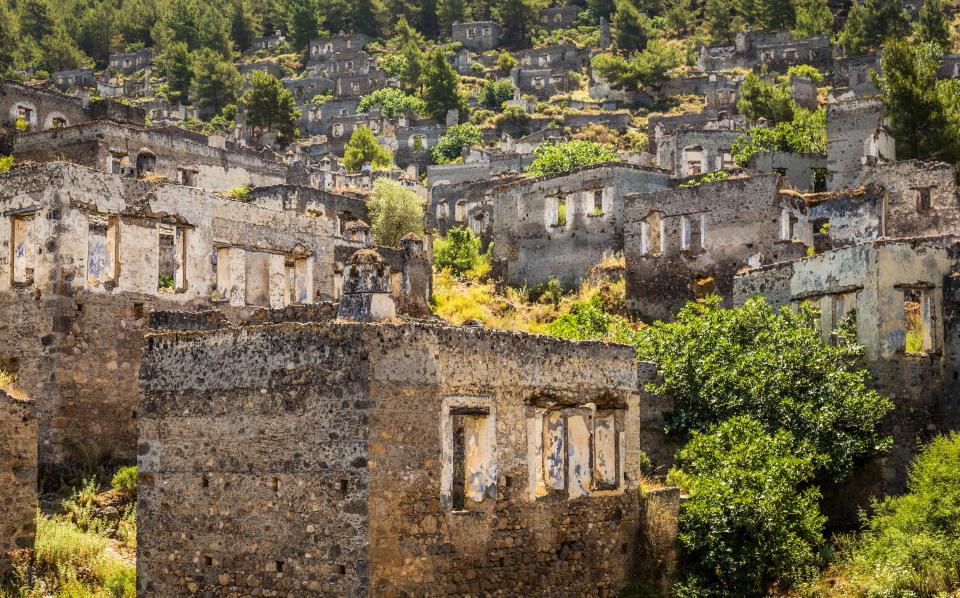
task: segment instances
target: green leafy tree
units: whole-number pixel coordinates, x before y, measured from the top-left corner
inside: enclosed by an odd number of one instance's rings
[[[401,51],[401,55],[404,60],[399,78],[407,89],[418,89],[422,87],[423,79],[427,58],[422,51],[419,44],[414,40],[409,40],[404,43]]]
[[[644,50],[627,59],[620,55],[608,54],[599,54],[593,58],[592,65],[595,70],[616,89],[634,91],[649,87],[656,87],[666,80],[668,71],[679,65],[679,57],[676,51],[659,39],[651,39]]]
[[[82,52],[94,59],[98,67],[105,68],[109,62],[109,55],[112,49],[113,40],[117,34],[116,29],[116,11],[111,3],[104,2],[84,11],[78,20],[78,26],[79,30],[76,36],[77,42]]]
[[[827,0],[795,0],[796,22],[793,32],[794,36],[800,40],[822,35],[829,35],[832,31],[834,18],[829,6]]]
[[[909,20],[899,0],[865,0],[861,3],[854,3],[849,11],[844,28],[839,37],[839,42],[848,55],[855,56],[864,54],[879,47],[888,37],[905,38],[910,32]]]
[[[318,9],[316,0],[290,0],[288,7],[289,12],[288,29],[290,41],[294,49],[299,52],[307,52],[310,40],[318,36],[320,25]]]
[[[824,80],[824,76],[813,66],[806,64],[802,64],[798,65],[789,66],[787,72],[788,77],[793,76],[804,77],[809,79],[816,84],[820,83]]]
[[[422,79],[424,86],[423,98],[426,106],[426,112],[432,118],[441,122],[445,122],[447,112],[452,109],[458,109],[462,115],[466,110],[466,105],[459,93],[459,86],[460,78],[446,59],[441,50],[437,47],[427,59]]]
[[[396,88],[382,88],[362,97],[357,106],[357,113],[365,113],[372,109],[379,109],[384,116],[392,119],[397,118],[405,114],[425,113],[425,105],[422,99],[405,93],[401,90]]]
[[[187,104],[193,79],[192,58],[185,42],[175,42],[167,46],[160,58],[161,69],[166,78],[166,96],[169,101],[176,104]]]
[[[792,121],[796,106],[789,88],[786,84],[778,84],[762,79],[756,74],[751,72],[747,74],[741,85],[740,92],[740,97],[737,102],[737,110],[752,122],[763,118],[773,123]]]
[[[917,35],[921,41],[936,44],[945,52],[951,48],[950,25],[944,13],[941,0],[925,0],[920,10],[915,27]]]
[[[518,64],[517,60],[508,52],[501,52],[497,59],[496,64],[498,72],[502,75],[508,75]]]
[[[773,586],[785,590],[811,578],[817,571],[817,551],[823,540],[822,535],[825,519],[819,512],[819,490],[809,484],[815,472],[815,457],[786,430],[767,432],[763,424],[742,415],[724,421],[703,432],[695,432],[691,440],[678,454],[677,467],[667,479],[679,479],[688,487],[689,498],[682,506],[679,521],[679,540],[684,554],[676,594],[707,598],[736,596],[765,597]]]
[[[854,596],[943,596],[956,593],[960,586],[960,580],[955,572],[960,559],[960,467],[960,436],[956,432],[936,439],[923,449],[911,466],[908,478],[908,491],[904,496],[888,497],[874,505],[873,514],[865,522],[865,528],[859,542],[837,567],[838,594]]]
[[[477,267],[483,259],[480,253],[481,239],[477,236],[467,227],[460,226],[449,229],[445,237],[438,237],[434,240],[433,247],[434,266],[437,271],[450,270],[455,276],[462,276]]]
[[[366,127],[361,125],[354,130],[350,139],[345,146],[344,165],[351,171],[359,171],[364,163],[369,163],[374,167],[387,167],[392,163],[392,157],[390,152],[381,146],[372,132]]]
[[[688,434],[738,416],[754,417],[771,433],[784,428],[809,445],[818,456],[817,468],[837,479],[847,474],[856,460],[872,454],[890,443],[876,428],[892,407],[891,401],[868,387],[869,373],[856,365],[863,349],[856,342],[851,319],[833,331],[833,344],[824,343],[818,328],[816,310],[805,304],[795,311],[788,306],[775,311],[761,298],[755,298],[734,309],[720,309],[717,296],[703,303],[688,303],[670,323],[657,322],[638,331],[638,357],[656,364],[663,380],[652,388],[653,392],[673,398],[675,408],[668,426],[671,433]]]
[[[503,103],[513,98],[515,88],[511,80],[507,79],[496,81],[485,81],[478,93],[478,100],[482,106],[495,110],[499,110],[503,108]]]
[[[240,104],[246,109],[246,120],[247,124],[261,130],[278,130],[285,138],[290,139],[294,136],[295,126],[302,113],[296,107],[296,102],[290,90],[286,89],[276,77],[262,71],[252,71],[250,78],[251,86],[246,90],[240,100]]]
[[[465,123],[452,126],[448,128],[432,151],[432,157],[435,164],[443,164],[452,162],[461,156],[464,146],[479,145],[482,141],[482,134],[480,128],[473,124]]]
[[[891,40],[884,47],[881,62],[882,75],[874,75],[890,121],[897,147],[898,158],[938,158],[952,161],[958,158],[957,114],[950,109],[957,88],[955,82],[938,82],[936,73],[942,56],[940,47],[931,43],[914,44],[904,40]]]
[[[241,76],[232,62],[227,60],[217,51],[207,48],[202,48],[194,52],[192,59],[193,84],[196,98],[201,105],[206,107],[215,113],[220,112],[225,106],[236,102],[238,90],[242,81]]]
[[[381,177],[374,182],[371,196],[367,203],[375,244],[393,247],[398,245],[403,236],[409,233],[423,234],[424,202],[411,190],[388,178]]]
[[[639,10],[632,0],[615,0],[616,11],[613,17],[613,25],[615,32],[615,41],[619,50],[628,52],[644,50],[650,35],[651,26],[649,18]]]
[[[525,173],[531,176],[542,176],[569,171],[580,167],[620,160],[615,150],[607,146],[595,142],[580,140],[576,140],[554,144],[543,143],[538,146],[534,152],[534,158]]]

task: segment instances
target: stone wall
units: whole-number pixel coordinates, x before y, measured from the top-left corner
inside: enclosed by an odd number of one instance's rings
[[[667,320],[688,301],[712,293],[720,294],[726,305],[731,305],[734,275],[749,264],[756,266],[801,256],[805,249],[804,245],[782,235],[781,220],[785,210],[792,215],[801,209],[795,197],[780,194],[781,177],[774,174],[733,179],[696,186],[627,196],[625,204],[624,235],[628,310],[643,321]]]
[[[86,103],[78,98],[65,95],[54,90],[31,86],[6,79],[0,79],[0,128],[13,127],[22,114],[25,114],[24,121],[34,130],[43,130],[86,122],[97,119],[111,120],[143,125],[145,114],[142,109],[130,106],[125,106],[111,100],[102,100]],[[24,113],[20,110],[25,108],[28,112]]]
[[[287,323],[208,332],[175,333],[149,337],[140,376],[145,396],[141,417],[138,581],[140,592],[165,596],[188,592],[380,595],[515,593],[612,595],[639,569],[635,562],[643,538],[638,480],[639,420],[638,374],[630,347],[592,343],[570,343],[529,335],[425,324]],[[591,413],[596,413],[595,447],[619,437],[619,481],[605,487],[599,482],[606,460],[595,461],[594,474],[579,467]],[[545,413],[567,413],[569,452],[556,457],[571,468],[545,474],[544,448]],[[602,422],[616,421],[615,436],[607,436]],[[466,448],[457,449],[462,428]],[[466,475],[457,477],[461,458]]]
[[[33,401],[16,399],[0,389],[0,506],[0,578],[7,573],[10,565],[11,551],[33,547],[35,533],[35,517],[37,505],[37,424]]]
[[[826,124],[827,138],[827,165],[828,171],[827,188],[832,190],[856,186],[861,168],[868,154],[873,138],[879,144],[881,138],[886,139],[883,126],[885,111],[882,103],[879,99],[871,98],[833,102],[827,106]],[[895,153],[892,146],[887,147],[885,140],[881,151],[879,145],[873,153],[873,160],[877,161],[876,153],[881,153],[884,160],[895,160]]]

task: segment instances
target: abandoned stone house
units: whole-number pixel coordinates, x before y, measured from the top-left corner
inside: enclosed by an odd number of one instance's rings
[[[282,79],[282,85],[292,93],[298,105],[308,105],[315,96],[325,94],[332,94],[336,87],[336,81],[329,77],[322,75],[306,75],[301,77]]]
[[[286,166],[270,151],[260,152],[233,144],[221,136],[207,136],[174,127],[160,128],[147,128],[104,121],[96,121],[19,135],[14,139],[13,152],[15,160],[40,162],[64,160],[123,176],[141,177],[148,176],[161,180],[217,191],[228,191],[237,187],[279,184],[286,182]]]
[[[146,67],[150,66],[153,58],[153,50],[149,48],[145,48],[137,51],[125,53],[110,53],[108,62],[111,68],[124,74],[130,74]]]
[[[564,5],[555,7],[546,8],[540,11],[538,21],[539,26],[549,31],[556,29],[560,29],[573,27],[577,21],[579,15],[583,8],[575,5]]]
[[[494,269],[500,278],[511,285],[533,287],[555,276],[564,288],[573,288],[589,270],[606,256],[623,251],[624,196],[630,193],[649,192],[667,188],[669,180],[668,173],[654,168],[633,166],[623,163],[609,163],[574,170],[560,174],[536,178],[526,178],[497,185],[491,191]],[[448,218],[459,220],[456,214],[447,214]]]
[[[335,35],[316,38],[311,40],[309,46],[310,49],[309,54],[311,61],[321,61],[342,54],[347,54],[359,51],[374,39],[362,33],[348,33],[341,32]]]
[[[747,31],[738,33],[732,45],[701,46],[698,61],[698,68],[704,72],[709,72],[743,68],[757,69],[763,67],[770,71],[784,73],[790,66],[804,64],[813,66],[822,72],[831,70],[833,59],[833,52],[828,36],[816,36],[802,40],[794,39],[791,33],[787,31],[768,33],[761,31]]]
[[[358,50],[346,53],[337,53],[310,63],[307,67],[307,72],[316,75],[331,77],[341,74],[367,74],[374,62],[365,51]]]
[[[793,153],[778,151],[755,152],[751,157],[747,166],[749,170],[761,173],[776,173],[787,178],[795,189],[802,192],[826,192],[827,166],[827,158],[825,154],[809,153]]]
[[[94,87],[96,83],[94,72],[92,68],[79,68],[81,69],[64,70],[51,73],[51,79],[54,85],[63,92],[72,88],[81,88]]]
[[[654,507],[675,523],[678,493],[667,492],[661,501],[639,492],[639,450],[660,442],[662,421],[645,423],[646,395],[642,389],[653,370],[636,364],[630,347],[595,343],[570,343],[539,336],[413,321],[363,323],[340,319],[308,323],[282,322],[183,333],[172,330],[148,337],[140,375],[144,396],[140,425],[137,584],[148,595],[277,593],[299,595],[424,595],[509,594],[528,591],[553,595],[613,595],[645,566],[654,577],[670,567],[669,555],[645,552],[649,546],[672,544],[650,541],[657,531],[643,522]],[[366,317],[389,313],[390,294],[383,292],[386,268],[373,251],[350,262],[357,270],[345,299],[364,300]]]
[[[277,30],[272,34],[260,36],[255,38],[251,46],[251,50],[256,51],[260,50],[267,51],[272,50],[286,40],[286,39],[281,30]]]
[[[198,189],[126,178],[67,163],[49,163],[20,167],[0,177],[0,212],[9,224],[0,228],[0,246],[7,249],[0,257],[0,362],[16,374],[25,394],[37,401],[41,463],[54,464],[72,459],[73,453],[86,446],[128,461],[135,453],[138,396],[135,381],[145,319],[150,310],[212,308],[238,314],[257,307],[280,307],[336,300],[345,256],[339,247],[363,248],[370,238],[351,237],[348,223],[366,216],[363,203],[314,190],[279,187],[258,190],[247,204]],[[402,253],[393,256],[398,279],[390,280],[400,300],[425,305],[429,291],[429,266],[421,256],[405,261]],[[405,281],[420,281],[419,298],[402,288]],[[428,274],[411,274],[410,269],[420,268]]]
[[[887,453],[859,467],[849,482],[837,490],[839,518],[855,524],[857,507],[867,506],[870,498],[903,492],[909,460],[916,454],[918,443],[960,426],[956,401],[958,361],[958,288],[956,283],[960,245],[954,236],[907,239],[883,239],[844,247],[806,258],[760,267],[736,276],[733,297],[738,304],[757,294],[775,306],[809,303],[820,310],[819,324],[825,340],[846,315],[855,314],[856,339],[864,348],[863,362],[879,391],[892,399],[895,407],[881,429],[893,437],[894,447]]]
[[[880,74],[880,53],[873,53],[862,56],[839,58],[834,61],[831,80],[834,88],[838,90],[848,90],[858,97],[876,95],[878,91],[873,82],[872,73]]]
[[[368,69],[366,73],[342,73],[335,77],[335,86],[333,92],[336,97],[345,97],[366,95],[371,93],[386,86],[386,75],[385,71],[373,67]]]
[[[108,99],[88,101],[76,97],[64,95],[55,90],[32,86],[9,80],[0,78],[0,128],[13,128],[17,126],[18,121],[28,130],[48,130],[96,120],[108,120],[142,126],[146,113],[140,108],[124,105]]]
[[[715,292],[731,303],[733,279],[736,272],[749,265],[757,266],[804,255],[807,246],[780,231],[782,215],[791,218],[802,211],[802,202],[795,196],[780,193],[786,184],[776,173],[734,179],[692,187],[630,194],[624,198],[623,232],[627,305],[630,313],[643,321],[669,320],[676,311],[690,300]]]
[[[735,164],[731,152],[732,144],[743,131],[724,129],[700,129],[680,128],[669,134],[659,135],[656,140],[657,166],[672,173],[677,177],[693,176],[717,170],[726,170],[734,168]],[[722,122],[717,126],[723,126]]]
[[[462,23],[454,22],[451,27],[451,35],[452,41],[460,43],[464,48],[478,52],[483,52],[497,48],[500,44],[502,29],[499,23],[492,21],[476,21]]]

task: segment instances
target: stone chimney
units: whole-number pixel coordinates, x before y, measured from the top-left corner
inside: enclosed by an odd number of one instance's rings
[[[388,320],[396,317],[396,306],[390,291],[390,271],[380,255],[375,249],[362,249],[355,252],[350,258],[344,270],[342,284],[342,294],[338,309],[338,319],[368,322]]]
[[[365,247],[371,247],[373,244],[371,227],[365,221],[357,219],[347,223],[344,228],[344,236],[349,240],[363,243]]]

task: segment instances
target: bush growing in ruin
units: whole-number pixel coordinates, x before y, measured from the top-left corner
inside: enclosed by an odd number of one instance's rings
[[[877,430],[881,420],[892,408],[892,401],[868,387],[869,373],[856,365],[863,348],[857,345],[851,319],[833,332],[831,344],[824,343],[819,330],[816,310],[805,304],[796,312],[786,307],[775,311],[761,298],[754,298],[738,308],[720,309],[718,297],[712,297],[703,303],[688,303],[671,323],[658,322],[638,332],[638,356],[656,364],[664,379],[651,390],[674,399],[674,411],[668,425],[669,432],[684,435],[704,430],[735,416],[749,416],[758,420],[770,434],[785,428],[818,454],[817,471],[836,479],[844,477],[856,461],[888,446],[890,441]]]
[[[564,172],[580,167],[618,160],[617,152],[612,148],[590,141],[578,140],[553,144],[547,143],[540,144],[534,152],[534,158],[525,173],[531,176],[542,176]]]
[[[364,164],[368,163],[377,168],[388,167],[392,162],[392,155],[388,150],[380,145],[372,132],[366,127],[361,125],[354,130],[349,141],[345,145],[343,162],[349,171],[359,171]]]
[[[439,271],[448,270],[455,275],[462,276],[479,267],[484,260],[480,253],[481,241],[468,227],[454,227],[448,231],[446,237],[437,237],[433,243],[434,255],[434,267]]]
[[[898,497],[887,497],[875,504],[872,516],[865,520],[863,536],[856,542],[844,542],[841,548],[842,559],[827,573],[837,592],[859,596],[939,596],[954,595],[960,588],[960,468],[960,434],[952,433],[936,439],[922,451],[912,464],[908,480],[908,493]],[[825,581],[810,588],[812,594],[818,593]]]
[[[373,183],[373,192],[367,204],[371,221],[371,227],[376,244],[393,247],[398,245],[401,238],[411,232],[423,235],[424,202],[412,191],[405,188],[397,182],[382,176]]]
[[[786,430],[766,432],[764,424],[743,415],[710,427],[706,432],[695,432],[691,440],[678,454],[677,464],[668,479],[682,484],[689,491],[689,499],[684,503],[679,520],[679,540],[684,552],[675,591],[682,598],[758,597],[767,595],[772,586],[787,589],[811,578],[817,571],[817,553],[825,521],[819,510],[820,490],[808,484],[814,475],[816,458]]]
[[[435,164],[444,164],[452,162],[460,158],[464,147],[478,145],[482,142],[482,134],[480,129],[477,125],[468,123],[451,126],[446,130],[432,151],[432,157]]]
[[[398,118],[406,114],[416,114],[425,112],[425,103],[419,98],[408,94],[397,88],[382,88],[362,97],[357,106],[357,113],[366,113],[371,109],[376,108],[380,110],[382,114],[388,118]]]

